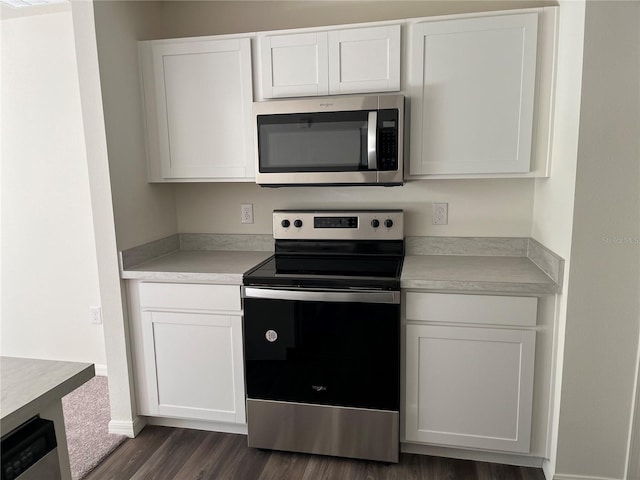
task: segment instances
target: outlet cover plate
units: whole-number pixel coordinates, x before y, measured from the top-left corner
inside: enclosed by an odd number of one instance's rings
[[[448,203],[432,203],[432,225],[448,225]]]
[[[97,306],[98,307],[91,307],[89,308],[90,318],[90,323],[95,324],[102,324],[101,307]]]
[[[241,223],[244,224],[252,224],[254,223],[253,218],[253,205],[251,204],[241,204]]]

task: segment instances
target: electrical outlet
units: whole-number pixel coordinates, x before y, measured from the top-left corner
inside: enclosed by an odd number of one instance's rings
[[[241,223],[244,224],[252,224],[254,223],[253,216],[253,205],[251,204],[241,204]]]
[[[432,225],[448,225],[448,203],[432,203]]]
[[[90,323],[95,324],[102,324],[101,307],[91,307],[89,308],[90,318]]]

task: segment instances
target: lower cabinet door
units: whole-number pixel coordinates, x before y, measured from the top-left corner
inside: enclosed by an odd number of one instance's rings
[[[409,324],[406,328],[406,390],[405,433],[406,441],[467,448],[476,448],[525,453],[529,451],[530,443],[535,345],[535,331],[527,330],[421,325]]]
[[[162,416],[239,423],[245,423],[244,384],[242,361],[241,317],[230,315],[144,311],[142,315],[144,352],[150,414]]]

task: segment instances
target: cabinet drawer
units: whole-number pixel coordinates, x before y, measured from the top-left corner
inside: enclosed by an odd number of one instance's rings
[[[442,294],[414,292],[406,292],[406,320],[435,322],[503,325],[528,327],[536,325],[537,303],[537,297],[492,296],[486,295]]]
[[[240,287],[233,285],[180,284],[164,283],[141,283],[139,287],[141,308],[151,308],[211,310],[228,310],[237,311],[241,310],[241,304]]]

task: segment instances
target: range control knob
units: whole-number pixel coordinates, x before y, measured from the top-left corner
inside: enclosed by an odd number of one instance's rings
[[[296,219],[294,222],[294,226],[298,228],[302,227],[303,223],[300,219]]]
[[[373,219],[371,222],[371,226],[374,228],[378,228],[380,224],[379,220],[377,219]]]
[[[393,221],[390,219],[386,219],[384,222],[384,226],[388,228],[391,228],[393,225]]]
[[[290,225],[290,221],[287,219],[285,219],[281,221],[281,226],[284,228],[288,228]]]

